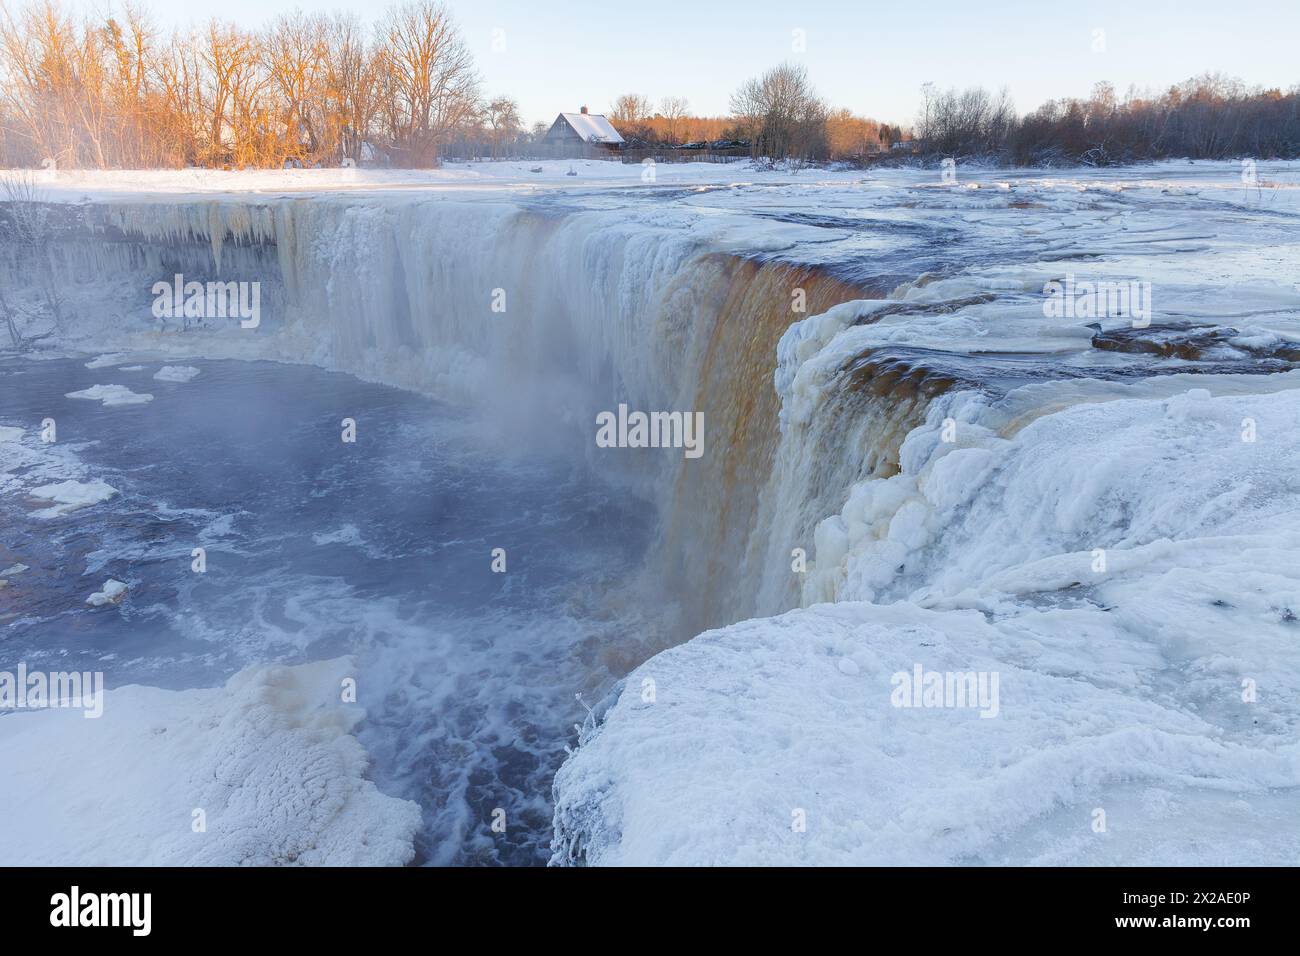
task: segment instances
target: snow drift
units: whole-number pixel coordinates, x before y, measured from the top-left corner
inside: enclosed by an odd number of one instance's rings
[[[409,861],[420,812],[416,804],[381,794],[364,776],[368,759],[351,731],[365,714],[358,706],[341,703],[341,681],[355,672],[348,659],[288,667],[255,667],[239,672],[221,688],[175,691],[139,686],[122,687],[106,692],[101,719],[87,722],[75,708],[13,713],[0,719],[0,764],[6,768],[6,785],[0,789],[0,858],[8,865],[402,865]]]
[[[1219,397],[1196,389],[1163,399],[1129,398],[1077,405],[1039,419],[1008,439],[975,424],[951,447],[937,441],[937,427],[912,432],[899,476],[858,486],[832,532],[819,533],[819,565],[809,589],[849,600],[711,632],[645,663],[557,779],[557,862],[620,863],[1295,863],[1300,846],[1294,788],[1300,784],[1300,663],[1294,610],[1300,597],[1300,495],[1291,464],[1299,453],[1292,391]],[[1000,673],[1000,713],[990,721],[971,711],[899,709],[891,703],[891,676],[919,664],[932,671]],[[1267,438],[1243,443],[1240,425],[1248,417]],[[795,811],[806,813],[806,832],[791,829]],[[1093,830],[1096,809],[1107,811],[1105,831]],[[897,604],[861,603],[895,593]],[[653,680],[653,703],[640,693]]]

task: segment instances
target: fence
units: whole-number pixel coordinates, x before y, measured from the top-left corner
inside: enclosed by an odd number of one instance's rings
[[[620,150],[617,156],[625,163],[640,163],[647,159],[651,159],[658,163],[696,162],[723,163],[737,162],[750,157],[750,149],[742,147],[715,149],[708,148],[692,149],[677,149],[658,147],[634,147]]]
[[[719,148],[677,149],[666,147],[633,147],[617,148],[585,143],[546,143],[513,145],[494,157],[491,145],[469,141],[446,143],[439,152],[443,160],[461,161],[491,159],[532,160],[597,160],[638,164],[650,158],[658,163],[706,162],[713,163],[727,163],[740,161],[750,156],[749,149],[742,147]]]

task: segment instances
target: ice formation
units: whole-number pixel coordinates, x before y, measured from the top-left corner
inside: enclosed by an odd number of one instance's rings
[[[646,578],[681,605],[680,636],[720,626],[648,660],[611,696],[556,780],[555,862],[1296,862],[1300,663],[1294,655],[1300,503],[1292,478],[1300,307],[1294,274],[1294,168],[1262,166],[1275,187],[1264,204],[1242,189],[1234,164],[1165,165],[1071,176],[965,173],[957,190],[918,170],[824,175],[793,182],[769,174],[665,168],[659,190],[626,197],[617,163],[582,172],[570,193],[502,165],[495,182],[455,169],[421,179],[291,176],[318,194],[233,196],[211,183],[120,175],[67,183],[68,196],[95,193],[59,262],[65,285],[116,275],[118,311],[86,310],[65,344],[120,356],[139,353],[303,361],[494,410],[527,433],[531,415],[569,422],[591,463],[655,504],[662,532]],[[232,321],[177,327],[149,316],[149,287],[179,269],[189,278],[262,281],[266,319],[254,330]],[[619,406],[704,412],[704,456],[598,454],[590,422]],[[999,676],[999,715],[891,705],[891,678],[923,669]],[[1151,326],[1044,309],[1044,289],[1068,278],[1151,283]]]
[[[646,663],[626,679],[626,689],[557,778],[557,863],[992,863],[1294,864],[1300,851],[1300,743],[1300,653],[1294,639],[1300,581],[1300,496],[1291,470],[1299,452],[1292,391],[1212,395],[1171,379],[1168,398],[1127,397],[1077,404],[1039,418],[1008,439],[972,420],[952,446],[938,441],[939,422],[910,433],[899,475],[856,485],[842,514],[825,520],[817,535],[818,566],[805,585],[815,598],[840,601],[707,633]],[[985,722],[972,710],[907,710],[893,706],[891,677],[920,664],[931,671],[1000,674],[999,716]],[[1264,439],[1242,442],[1244,419],[1255,419]],[[1092,830],[1097,808],[1107,813],[1104,832]],[[654,702],[643,700],[645,681],[653,681]]]
[[[117,603],[124,597],[128,589],[125,583],[110,578],[104,584],[100,590],[91,594],[86,600],[87,605],[98,607],[108,604]]]
[[[364,776],[368,759],[351,731],[365,714],[358,706],[340,703],[340,682],[355,672],[349,660],[342,659],[290,667],[252,667],[233,676],[223,687],[175,692],[137,685],[106,691],[101,720],[85,721],[78,710],[54,709],[17,713],[0,720],[0,764],[6,768],[6,786],[0,789],[0,857],[9,865],[402,865],[409,861],[420,810],[415,804],[381,794]]]
[[[201,372],[198,368],[191,366],[163,366],[152,376],[156,380],[169,382],[182,383],[190,381]]]
[[[68,393],[65,397],[99,401],[106,407],[114,407],[147,403],[153,400],[153,395],[132,392],[129,388],[118,384],[98,385]]]
[[[74,511],[107,500],[119,492],[102,480],[86,482],[68,480],[31,488],[29,493],[31,497],[41,502],[51,502],[48,506],[33,512],[34,516],[46,518],[60,517]]]

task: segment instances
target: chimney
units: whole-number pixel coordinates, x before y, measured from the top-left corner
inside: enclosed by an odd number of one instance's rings
[[[580,109],[580,113],[584,115],[588,115],[588,107],[584,104]]]

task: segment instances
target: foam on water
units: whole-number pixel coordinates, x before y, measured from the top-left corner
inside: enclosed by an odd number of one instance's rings
[[[636,594],[623,586],[645,547],[651,514],[579,474],[561,460],[511,452],[488,425],[417,396],[301,366],[215,362],[150,405],[100,409],[91,416],[70,414],[67,383],[104,373],[67,360],[0,367],[14,420],[59,419],[63,443],[23,439],[23,472],[47,478],[60,461],[92,487],[109,479],[122,494],[81,501],[77,512],[44,517],[16,485],[0,499],[6,530],[0,565],[20,557],[31,568],[5,589],[7,626],[0,667],[104,670],[110,688],[134,681],[172,689],[213,686],[250,664],[291,664],[348,654],[367,719],[359,729],[381,791],[420,804],[419,862],[544,862],[549,838],[549,783],[584,712],[574,695],[601,696],[615,677],[646,656],[653,627],[639,615]],[[90,608],[84,599],[111,577],[128,585],[125,597]],[[360,423],[356,445],[341,443],[339,421],[346,414]],[[491,573],[492,549],[506,549],[509,574]],[[192,548],[206,548],[206,573],[191,571]],[[488,829],[498,806],[506,813],[506,833]],[[45,716],[19,714],[11,727]],[[102,826],[128,825],[108,815]]]

